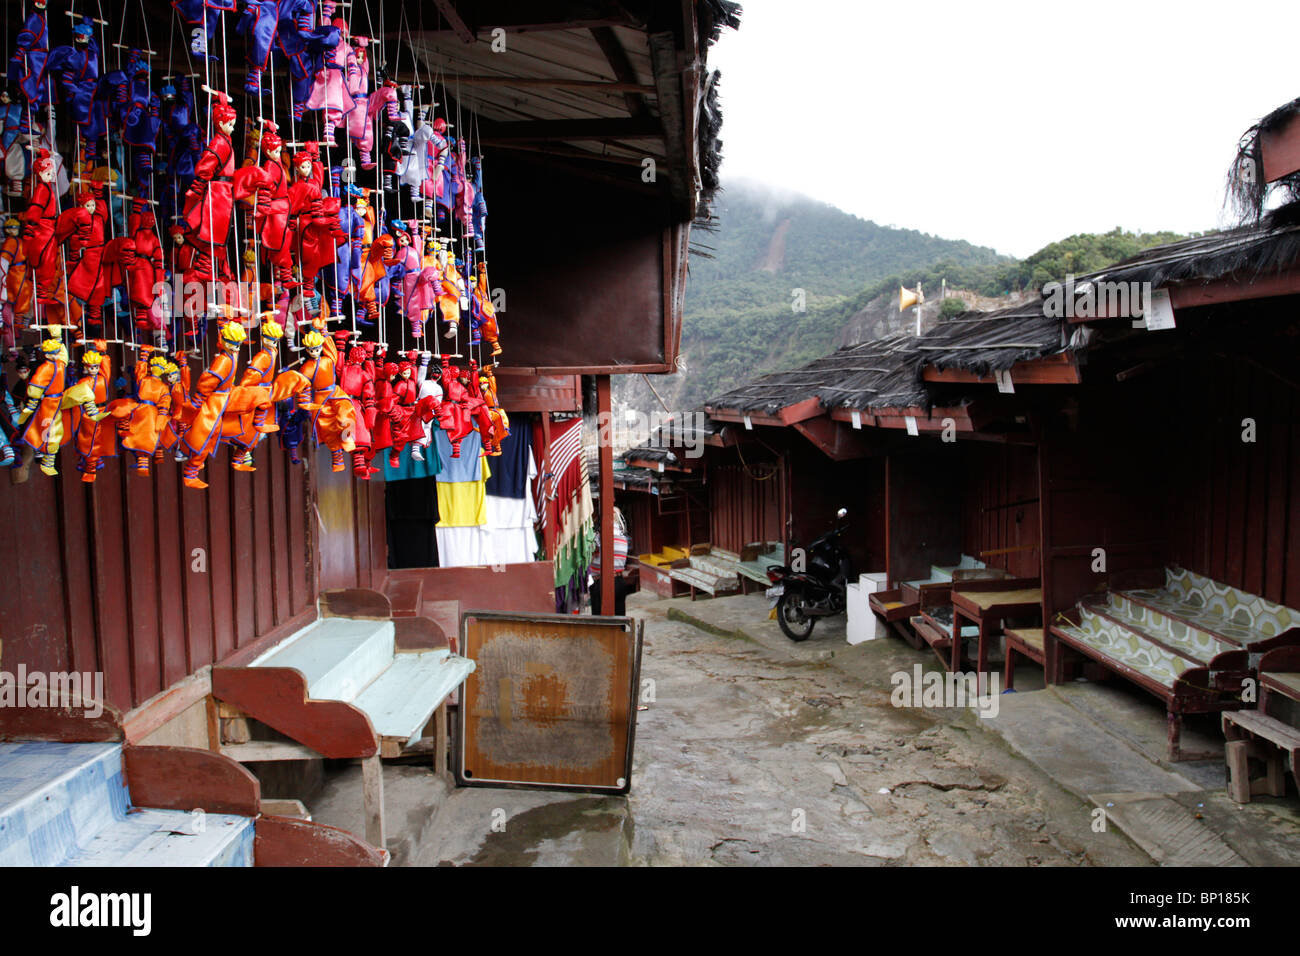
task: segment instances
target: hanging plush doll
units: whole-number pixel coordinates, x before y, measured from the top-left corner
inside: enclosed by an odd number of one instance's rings
[[[21,441],[33,449],[42,472],[48,476],[57,475],[56,461],[59,449],[70,430],[68,418],[63,409],[63,401],[67,387],[66,377],[67,353],[63,342],[56,338],[47,338],[40,345],[44,361],[31,375],[27,384],[26,399],[18,419],[19,426],[25,426]]]
[[[382,308],[388,301],[390,290],[388,267],[398,264],[394,254],[396,243],[392,235],[384,232],[375,236],[368,249],[362,274],[359,298],[366,316],[364,323],[358,315],[358,323],[370,326],[377,322]],[[372,230],[378,228],[371,217]]]
[[[172,0],[172,5],[179,13],[182,21],[190,32],[191,40],[190,49],[195,56],[206,56],[210,59],[219,59],[213,44],[222,12],[234,12],[236,5],[235,0]]]
[[[331,455],[331,469],[336,472],[345,470],[344,454],[356,450],[352,438],[354,422],[351,399],[338,388],[335,371],[339,358],[333,339],[321,334],[325,323],[320,319],[313,319],[313,330],[304,335],[302,343],[308,357],[302,367],[302,373],[311,383],[312,395],[311,402],[320,407],[313,413],[312,422],[317,443],[330,449]]]
[[[393,438],[389,413],[393,405],[394,395],[394,384],[398,376],[399,366],[394,362],[379,362],[376,369],[375,396],[375,413],[371,429],[371,443],[370,452],[371,460],[381,452],[391,447]]]
[[[398,220],[392,223],[396,247],[393,257],[396,263],[390,276],[400,290],[400,309],[410,323],[412,335],[416,340],[423,337],[422,319],[423,315],[420,306],[421,297],[417,295],[423,263],[422,243],[416,224]]]
[[[459,334],[460,312],[460,302],[465,293],[465,286],[456,262],[445,249],[439,252],[439,264],[441,272],[437,299],[444,330],[444,338],[454,338]]]
[[[15,41],[15,51],[10,60],[8,79],[10,84],[20,88],[32,110],[37,110],[46,103],[45,67],[49,52],[49,34],[46,14],[47,0],[33,0],[33,12],[29,14],[22,29],[18,31]]]
[[[169,278],[173,295],[169,311],[172,317],[171,344],[173,349],[178,350],[188,347],[198,348],[200,319],[206,308],[206,294],[194,294],[194,287],[186,288],[185,284],[195,280],[198,271],[195,264],[197,257],[195,248],[187,241],[184,227],[176,224],[170,231],[171,240]]]
[[[269,67],[271,54],[277,34],[280,0],[246,0],[245,7],[236,26],[237,31],[245,37],[245,53],[248,69],[244,89],[249,96],[260,97],[263,91],[261,85],[262,74]]]
[[[42,149],[33,165],[36,176],[36,182],[32,197],[24,214],[24,252],[28,267],[35,274],[36,301],[41,320],[49,324],[57,324],[61,319],[62,310],[57,304],[57,287],[62,271],[60,248],[54,237],[58,215],[58,201],[54,185],[56,172],[54,160],[47,150]]]
[[[441,359],[441,384],[443,392],[443,404],[451,407],[446,410],[453,427],[443,426],[451,445],[453,458],[459,458],[461,443],[473,428],[468,407],[469,396],[467,391],[450,366],[448,357],[444,355]]]
[[[29,149],[31,140],[29,115],[25,105],[17,102],[13,90],[7,85],[0,90],[0,150],[2,154],[6,194],[11,197],[22,196],[30,171],[30,154]]]
[[[160,115],[161,102],[159,96],[150,89],[150,69],[146,53],[133,50],[128,65],[128,72],[130,76],[130,103],[123,122],[122,140],[132,148],[133,166],[137,196],[148,199],[151,192],[154,159],[161,122]]]
[[[367,226],[366,216],[367,208],[362,190],[355,185],[356,167],[349,158],[341,167],[335,167],[331,172],[335,194],[339,199],[339,229],[347,238],[337,249],[337,255],[330,283],[332,309],[337,314],[343,314],[343,298],[349,295],[359,296],[364,260],[364,249]]]
[[[492,450],[488,453],[499,456],[502,452],[502,443],[510,434],[509,418],[507,412],[499,404],[493,366],[489,364],[484,366],[478,373],[479,390],[485,402],[492,424]]]
[[[283,290],[292,284],[292,251],[289,233],[289,187],[284,163],[282,159],[283,142],[274,123],[263,120],[267,128],[259,140],[264,159],[261,166],[246,166],[234,173],[234,198],[244,200],[254,196],[254,228],[259,238],[264,258],[270,267],[276,283]]]
[[[169,103],[164,86],[163,106],[160,112],[160,131],[166,144],[167,187],[161,196],[164,221],[170,221],[182,204],[183,199],[193,180],[199,159],[203,151],[204,134],[195,121],[192,89],[188,76],[179,79]]]
[[[89,17],[84,17],[73,28],[73,43],[53,48],[46,61],[46,75],[51,79],[60,104],[67,116],[78,128],[83,152],[77,159],[87,169],[91,164],[89,158],[95,155],[97,139],[103,135],[102,112],[94,110],[99,84],[99,48],[93,36],[93,23]]]
[[[128,223],[128,236],[123,244],[129,254],[122,258],[120,265],[125,275],[129,301],[136,328],[142,333],[157,333],[163,328],[163,317],[161,305],[156,295],[156,289],[166,284],[163,251],[157,235],[155,217],[147,201],[137,201]]]
[[[440,229],[445,229],[448,224],[451,205],[451,178],[448,168],[451,162],[451,149],[452,141],[448,136],[446,119],[439,117],[433,120],[427,144],[429,175],[422,187],[423,196],[435,202],[436,220]]]
[[[116,456],[116,434],[112,422],[104,420],[108,413],[98,411],[107,404],[109,385],[111,381],[111,365],[107,353],[107,344],[102,340],[95,340],[93,348],[87,349],[82,358],[82,376],[76,386],[89,392],[92,397],[89,403],[71,409],[70,422],[78,453],[78,469],[81,473],[83,482],[93,483],[104,458]]]
[[[496,317],[496,312],[488,282],[486,270],[486,262],[479,262],[476,267],[476,280],[472,289],[470,306],[471,322],[473,330],[473,343],[481,339],[489,344],[492,358],[503,353],[499,341],[499,333]]]
[[[222,438],[237,448],[231,466],[238,471],[254,471],[253,450],[261,435],[280,431],[274,421],[267,421],[268,414],[274,406],[273,391],[276,376],[275,370],[284,329],[276,322],[269,319],[261,325],[261,348],[250,360],[239,385],[233,391],[223,417]]]
[[[80,325],[83,315],[88,326],[98,329],[102,326],[102,309],[109,292],[110,284],[104,261],[108,210],[100,190],[92,186],[82,189],[77,198],[77,205],[61,214],[56,223],[55,242],[67,244],[67,290],[72,302],[71,324]]]
[[[473,171],[472,232],[475,243],[475,251],[480,252],[485,251],[485,239],[486,219],[488,211],[483,189],[482,170],[482,156],[475,156],[471,162]]]
[[[372,444],[371,430],[376,416],[376,399],[373,366],[367,363],[365,349],[360,346],[353,346],[346,351],[347,359],[338,371],[338,382],[340,389],[351,399],[353,415],[353,473],[363,480],[369,480],[370,476],[379,470],[368,465]],[[337,352],[344,353],[350,333],[341,330],[335,334]]]
[[[460,372],[460,379],[465,388],[466,393],[465,406],[480,433],[483,455],[501,455],[501,449],[496,436],[497,430],[487,402],[482,393],[477,363],[471,359],[468,370]]]
[[[400,454],[407,442],[412,439],[411,421],[419,399],[418,384],[415,380],[415,366],[409,356],[398,364],[398,373],[392,385],[387,408],[389,423],[390,446],[388,460],[389,465],[394,468],[400,467]]]
[[[347,134],[359,152],[362,168],[373,168],[373,125],[369,110],[370,55],[368,38],[353,36],[354,52],[348,61],[346,80],[349,95],[355,106],[346,116]]]
[[[288,190],[290,234],[295,264],[300,268],[302,286],[313,288],[318,272],[334,263],[337,248],[347,237],[340,228],[338,216],[339,200],[323,196],[324,169],[319,160],[318,145],[310,141],[293,158],[293,181]]]
[[[4,287],[0,295],[3,301],[3,313],[7,327],[16,328],[26,324],[33,315],[33,290],[32,277],[29,271],[21,237],[22,224],[16,217],[10,216],[4,220],[4,239],[0,249],[0,262],[4,267]]]
[[[281,0],[275,44],[283,61],[287,65],[291,83],[292,115],[296,121],[301,121],[318,72],[324,67],[325,53],[336,48],[339,42],[339,30],[332,25],[316,27],[314,0]]]
[[[379,87],[370,95],[367,106],[367,113],[372,123],[378,120],[379,126],[378,149],[384,160],[384,175],[382,185],[385,192],[393,195],[395,200],[396,190],[395,166],[401,161],[409,147],[410,126],[403,119],[398,98],[398,88],[396,83],[385,78]]]
[[[433,126],[427,121],[428,107],[423,107],[414,112],[409,100],[409,87],[403,87],[403,93],[407,95],[405,111],[408,116],[413,115],[415,128],[410,138],[408,151],[397,167],[397,173],[400,183],[406,186],[415,209],[418,210],[423,197],[422,192],[429,177],[429,143],[434,135]]]
[[[202,489],[208,486],[198,476],[207,459],[215,454],[220,443],[223,417],[233,389],[236,375],[238,354],[247,337],[239,322],[227,322],[220,328],[218,336],[219,349],[195,386],[189,404],[194,410],[194,416],[179,446],[188,459],[183,470],[183,483],[190,488]]]
[[[186,195],[184,211],[187,239],[197,252],[206,248],[214,252],[219,248],[222,261],[232,213],[232,178],[234,171],[234,149],[231,138],[237,117],[224,92],[218,92],[218,101],[212,108],[214,134],[198,160],[193,181]],[[210,257],[205,266],[200,265],[202,280],[212,280],[216,275]]]
[[[135,366],[136,398],[118,398],[108,404],[108,412],[113,418],[123,447],[135,455],[135,473],[147,476],[150,472],[150,464],[159,450],[159,440],[170,414],[172,386],[179,381],[179,369],[161,352],[144,345]]]
[[[335,19],[332,24],[338,35],[338,42],[324,57],[323,68],[317,71],[306,104],[306,109],[323,109],[325,113],[323,129],[323,140],[328,144],[334,144],[336,127],[344,124],[346,118],[356,106],[351,94],[348,81],[350,65],[354,63],[355,57],[350,41],[348,25],[344,19]],[[324,18],[332,17],[336,4],[327,1],[322,4]]]

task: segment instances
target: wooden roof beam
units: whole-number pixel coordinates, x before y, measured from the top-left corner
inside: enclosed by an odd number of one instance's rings
[[[474,43],[476,39],[476,32],[468,24],[456,7],[454,0],[433,0],[435,6],[441,15],[447,22],[448,26],[456,35],[459,39],[468,44]]]
[[[619,81],[571,79],[548,77],[532,77],[526,78],[497,75],[453,75],[444,75],[440,81],[451,88],[458,84],[465,86],[501,86],[525,88],[542,88],[589,89],[615,93],[619,92],[645,94],[652,93],[656,90],[653,85],[640,83],[633,80],[627,82]]]
[[[488,123],[484,121],[479,125],[483,142],[576,140],[658,139],[663,135],[653,117],[587,119],[534,120]]]
[[[1015,363],[1010,370],[1012,384],[1080,384],[1081,376],[1075,353],[1063,352],[1055,355]],[[927,365],[923,371],[923,380],[929,382],[977,384],[995,384],[997,380],[993,375],[980,376],[969,370],[952,368],[942,369]]]
[[[427,27],[432,32],[453,32],[465,42],[472,42],[478,34],[499,28],[509,33],[539,32],[622,26],[637,29],[644,29],[644,20],[633,14],[621,4],[610,0],[590,0],[559,5],[538,3],[538,0],[433,0],[446,23]],[[395,4],[395,0],[383,0]]]
[[[622,84],[635,84],[637,80],[635,71],[627,54],[612,27],[604,26],[591,28],[590,33],[600,48],[616,78]],[[644,96],[628,91],[623,96],[630,115],[639,117],[648,115],[649,111]]]

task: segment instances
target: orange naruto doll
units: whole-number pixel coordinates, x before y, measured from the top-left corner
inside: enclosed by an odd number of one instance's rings
[[[302,373],[312,384],[311,402],[321,407],[313,413],[312,421],[317,443],[330,449],[332,472],[345,470],[344,454],[354,451],[353,434],[353,406],[350,398],[336,383],[337,349],[332,338],[322,334],[323,320],[317,319],[312,322],[313,330],[304,335],[302,342],[308,357],[302,367]]]
[[[94,397],[91,403],[74,407],[71,411],[71,424],[79,454],[78,469],[82,474],[82,482],[92,483],[96,480],[98,470],[102,465],[102,459],[116,456],[116,434],[111,422],[103,421],[107,414],[98,412],[107,402],[109,384],[111,380],[111,363],[106,353],[107,344],[98,339],[82,355],[83,376],[75,387],[86,390]]]
[[[206,458],[215,454],[221,440],[222,423],[234,386],[238,354],[246,339],[245,331],[237,321],[224,323],[218,334],[219,349],[195,385],[188,403],[194,410],[193,420],[178,445],[178,450],[189,457],[183,469],[183,485],[201,490],[209,485],[198,477],[199,471],[204,467]]]
[[[136,455],[135,472],[147,476],[150,472],[150,462],[158,450],[160,436],[167,423],[170,414],[173,383],[179,379],[179,369],[160,352],[144,347],[141,356],[148,359],[135,364],[137,399],[117,399],[109,403],[108,410],[115,420],[122,446]]]
[[[57,456],[64,439],[71,431],[68,409],[78,405],[93,421],[103,417],[107,412],[100,412],[93,402],[93,394],[81,385],[67,386],[66,379],[67,352],[62,340],[52,337],[42,341],[41,347],[45,360],[29,378],[27,390],[27,400],[18,417],[17,425],[28,424],[20,439],[34,450],[42,472],[49,476],[57,475]]]
[[[250,361],[238,386],[234,389],[223,417],[222,439],[240,448],[232,461],[232,468],[241,471],[254,471],[253,450],[261,434],[279,431],[278,425],[265,421],[272,406],[272,396],[280,341],[283,337],[283,328],[276,322],[268,318],[261,326],[261,347]]]

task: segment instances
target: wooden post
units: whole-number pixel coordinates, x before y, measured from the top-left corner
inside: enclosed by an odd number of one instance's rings
[[[448,772],[448,717],[447,702],[445,698],[436,711],[434,717],[434,773],[440,778],[446,779]]]
[[[598,421],[604,424],[598,431],[600,482],[600,540],[601,554],[600,565],[601,607],[603,616],[614,615],[614,557],[615,551],[613,513],[613,473],[611,389],[610,375],[597,376],[597,391]]]
[[[552,467],[551,448],[551,419],[549,411],[541,411],[541,417],[544,447],[541,468],[544,477],[550,472]],[[547,559],[553,561],[556,555],[556,536],[557,530],[551,520],[546,519],[544,525],[544,545]],[[536,504],[543,515],[548,514],[549,502],[554,486],[554,478],[544,478],[540,485],[542,500]]]
[[[382,768],[380,755],[377,751],[373,756],[362,759],[363,781],[363,799],[365,815],[365,834],[367,842],[381,851],[386,849]]]

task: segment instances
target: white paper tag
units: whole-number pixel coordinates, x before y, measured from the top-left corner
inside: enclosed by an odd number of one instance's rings
[[[743,423],[746,430],[752,430],[753,428],[752,422],[749,416],[745,415],[743,421]]]
[[[852,427],[855,429],[861,429],[862,427],[861,413],[857,410],[852,410]]]
[[[658,472],[662,473],[665,469],[664,462],[658,462],[657,464]]]
[[[905,416],[905,419],[907,434],[911,436],[919,436],[919,431],[917,421],[914,416]]]
[[[1145,312],[1145,327],[1149,330],[1164,330],[1176,328],[1175,317],[1169,291],[1165,289],[1158,289],[1151,294],[1148,306]]]
[[[1010,370],[999,370],[994,372],[999,393],[1014,393],[1014,384],[1013,384]]]

